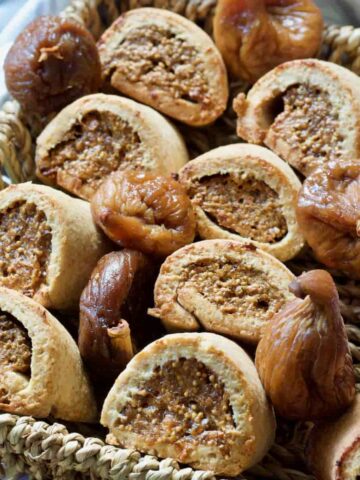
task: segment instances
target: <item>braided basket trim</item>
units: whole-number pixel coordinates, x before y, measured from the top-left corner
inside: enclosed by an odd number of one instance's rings
[[[136,451],[120,449],[106,444],[98,438],[87,438],[77,433],[69,433],[65,426],[56,423],[52,425],[32,418],[0,413],[0,457],[6,468],[8,478],[15,478],[17,474],[26,472],[33,478],[39,480],[50,478],[69,480],[81,478],[102,479],[157,480],[214,480],[212,473],[182,468],[172,459],[159,460],[149,455],[143,456]],[[104,29],[121,13],[130,9],[149,6],[168,9],[185,16],[189,19],[198,23],[211,35],[212,21],[216,0],[73,0],[60,15],[83,23],[97,39]],[[14,183],[34,179],[34,140],[43,127],[42,119],[23,115],[16,101],[8,101],[0,111],[0,170]],[[304,472],[304,449],[310,425],[302,424],[291,425],[280,425],[279,429],[286,439],[282,442],[274,445],[261,463],[238,478],[250,480],[314,480],[312,476]],[[324,31],[321,58],[343,65],[360,75],[360,28],[329,26]],[[214,125],[199,129],[194,129],[185,125],[180,126],[182,134],[192,142],[188,144],[190,153],[195,156],[221,145],[238,142],[235,125],[236,121],[234,113],[230,107]],[[355,282],[340,278],[337,285],[341,300],[341,309],[346,325],[351,352],[355,363],[355,371],[358,391],[360,391],[360,304],[360,286]],[[295,274],[318,267],[306,253],[304,258],[294,260],[288,264]],[[231,84],[232,97],[247,87],[241,81]],[[6,183],[0,174],[0,189],[5,187]]]

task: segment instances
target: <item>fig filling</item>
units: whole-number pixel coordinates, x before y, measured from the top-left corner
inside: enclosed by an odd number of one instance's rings
[[[341,460],[338,465],[338,474],[337,478],[341,479],[356,480],[360,480],[360,437],[355,440],[355,441],[347,451],[344,454]]]
[[[4,374],[8,370],[22,374],[30,377],[31,361],[31,341],[27,332],[23,325],[10,314],[0,310],[0,374]],[[0,403],[4,404],[9,403],[9,393],[3,386],[0,390]]]
[[[22,201],[18,201],[0,212],[0,285],[20,291],[24,294],[29,296],[33,296],[42,284],[46,282],[46,278],[51,249],[52,234],[44,212],[38,209],[36,205],[30,202]]]
[[[77,121],[67,133],[62,141],[49,151],[48,157],[42,159],[39,168],[41,174],[56,182],[61,186],[70,190],[87,199],[100,185],[106,176],[115,171],[144,169],[150,161],[138,134],[129,124],[111,112],[92,111],[84,115],[81,120]]]
[[[264,182],[256,179],[252,176],[245,173],[230,173],[228,174],[220,174],[204,177],[192,183],[189,193],[195,204],[199,205],[209,218],[223,228],[231,232],[256,241],[266,243],[274,243],[280,241],[287,233],[287,224],[281,210],[281,205],[277,193]]]
[[[155,368],[150,378],[140,386],[138,391],[132,395],[131,401],[121,410],[117,423],[118,427],[130,432],[140,434],[161,443],[175,443],[188,442],[194,444],[201,442],[218,448],[226,452],[231,442],[229,435],[235,428],[233,416],[228,395],[222,383],[213,372],[202,363],[194,358],[181,358],[174,361],[170,361],[161,366]]]
[[[114,68],[119,73],[125,77],[128,82],[135,83],[141,82],[150,88],[166,91],[171,97],[188,101],[192,103],[205,105],[210,104],[209,88],[204,71],[204,67],[197,50],[179,35],[163,27],[156,25],[149,25],[133,29],[127,33],[126,38],[116,47],[116,54],[105,68],[105,72],[109,76]]]
[[[342,155],[342,145],[343,139],[338,132],[339,128],[339,120],[338,115],[333,108],[328,94],[322,90],[306,85],[295,85],[287,90],[282,99],[284,108],[282,113],[277,116],[270,129],[281,137],[291,146],[300,148],[302,153],[302,164],[299,169],[308,173],[317,167],[331,160],[338,160]]]
[[[263,320],[267,320],[282,307],[287,300],[280,288],[272,282],[266,274],[250,265],[223,260],[216,260],[212,258],[187,265],[183,270],[180,286],[185,285],[196,290],[215,306],[224,315],[238,317],[245,316]]]

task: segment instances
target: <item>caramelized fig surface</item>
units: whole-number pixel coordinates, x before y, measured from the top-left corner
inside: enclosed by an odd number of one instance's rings
[[[91,204],[94,220],[104,231],[108,237],[120,245],[125,247],[132,248],[161,257],[166,256],[183,246],[193,241],[195,234],[195,218],[191,202],[185,191],[184,187],[170,177],[157,176],[151,173],[128,172],[118,172],[109,177],[100,187],[92,198]]]
[[[214,30],[215,42],[223,56],[229,72],[235,77],[254,83],[262,76],[276,66],[287,61],[304,58],[310,58],[315,56],[321,45],[323,23],[321,11],[316,6],[312,0],[219,0],[214,20]]]
[[[77,22],[54,16],[41,16],[29,24],[17,38],[8,53],[4,64],[6,84],[9,91],[22,107],[32,113],[37,113],[44,115],[57,111],[81,96],[96,92],[101,82],[101,70],[100,61],[95,42],[90,32]]]
[[[327,167],[323,167],[317,170],[306,179],[299,193],[297,211],[297,219],[304,237],[314,252],[317,259],[325,265],[342,271],[354,278],[360,279],[360,160],[330,162]]]
[[[355,378],[344,325],[340,312],[339,299],[336,287],[329,273],[322,270],[314,270],[303,274],[290,284],[290,289],[298,298],[286,304],[266,325],[256,353],[256,366],[265,389],[278,415],[291,420],[318,420],[339,414],[353,402],[355,394]]]

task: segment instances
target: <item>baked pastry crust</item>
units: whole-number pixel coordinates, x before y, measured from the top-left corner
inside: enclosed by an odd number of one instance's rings
[[[246,144],[235,144],[217,148],[208,152],[187,163],[179,173],[179,180],[185,187],[192,200],[197,219],[197,226],[200,237],[204,239],[222,238],[236,240],[245,240],[270,253],[282,261],[288,260],[296,255],[301,249],[304,242],[296,221],[296,210],[297,195],[301,185],[299,179],[287,164],[269,150],[259,146]],[[272,235],[272,231],[280,229],[273,220],[276,215],[283,220],[285,233],[280,240],[276,239],[270,242],[257,241],[253,238],[242,236],[234,230],[221,225],[221,219],[226,216],[225,223],[229,224],[229,218],[228,211],[221,211],[221,204],[218,197],[209,200],[212,216],[208,215],[201,200],[196,195],[198,183],[215,175],[223,177],[230,175],[240,187],[243,182],[254,180],[271,188],[271,197],[275,193],[278,199],[267,206],[268,211],[255,211],[258,207],[255,202],[259,197],[257,187],[254,191],[255,197],[250,199],[249,209],[246,213],[241,202],[229,206],[233,212],[234,227],[244,221],[246,230],[251,222],[253,232],[260,227],[257,213],[264,218],[265,214],[269,217],[269,224],[264,223],[268,230],[264,232],[268,236]],[[250,213],[251,218],[245,214]],[[243,195],[242,190],[238,194]],[[229,205],[229,196],[227,200]]]
[[[236,476],[242,471],[260,461],[273,442],[275,429],[275,419],[253,363],[243,349],[233,342],[223,337],[207,333],[184,333],[165,336],[149,345],[131,360],[125,371],[120,374],[104,403],[100,422],[109,428],[108,442],[134,448],[163,457],[170,457],[199,469],[211,470],[218,475]],[[118,428],[119,411],[129,402],[134,391],[141,389],[142,384],[151,377],[155,368],[170,362],[175,362],[180,359],[195,359],[205,365],[223,383],[228,396],[234,422],[233,428],[226,432],[234,443],[229,442],[227,455],[223,454],[217,445],[213,446],[199,437],[198,442],[183,438],[174,443],[164,443],[159,440],[151,441],[144,435]]]
[[[347,69],[333,63],[312,59],[290,61],[277,67],[260,79],[247,94],[241,93],[234,99],[234,108],[238,116],[237,135],[251,143],[261,144],[263,143],[306,176],[318,166],[338,158],[358,158],[360,154],[360,78]],[[293,125],[279,111],[279,102],[290,88],[301,86],[304,92],[297,105]],[[327,101],[322,105],[319,97],[322,93]],[[312,98],[305,99],[310,88]],[[316,117],[323,106],[325,108],[320,117]],[[296,103],[297,91],[291,101]],[[294,133],[297,135],[297,140],[291,140]],[[291,130],[294,125],[297,133]],[[307,134],[310,127],[311,135]]]
[[[293,294],[289,292],[288,285],[295,277],[283,264],[274,257],[250,244],[243,242],[224,239],[218,240],[204,240],[179,249],[167,258],[163,264],[155,285],[154,296],[155,308],[149,310],[150,315],[160,318],[168,331],[194,331],[202,329],[231,336],[236,339],[257,343],[260,339],[263,325],[286,302],[294,298]]]
[[[96,420],[97,412],[95,401],[90,384],[83,368],[79,352],[73,339],[63,326],[43,307],[33,300],[11,289],[0,287],[0,311],[9,313],[24,326],[31,340],[31,374],[29,378],[20,373],[2,368],[0,374],[0,390],[9,392],[5,402],[0,399],[0,410],[11,413],[23,415],[32,415],[36,417],[46,417],[50,415],[63,420],[72,421],[91,422]]]
[[[61,309],[77,308],[81,293],[88,280],[93,269],[99,259],[110,250],[111,245],[100,232],[93,222],[89,203],[69,196],[64,193],[46,186],[29,183],[11,185],[0,192],[0,214],[8,209],[19,202],[35,204],[37,208],[45,214],[47,224],[50,228],[51,234],[50,254],[46,273],[39,287],[32,296],[39,303],[48,308]],[[9,276],[0,276],[0,286],[9,286],[16,289],[15,285],[9,283]],[[24,249],[28,248],[20,239],[20,246]],[[14,249],[18,249],[18,245],[14,244]]]
[[[360,473],[360,394],[357,395],[351,408],[342,416],[334,421],[325,423],[314,428],[311,436],[308,455],[309,462],[318,480],[356,480]]]
[[[165,9],[149,8],[140,8],[129,11],[122,15],[107,29],[98,42],[99,52],[105,78],[110,81],[111,85],[122,93],[150,106],[180,121],[190,125],[199,126],[211,123],[222,114],[226,107],[229,92],[225,65],[220,53],[208,35],[198,26],[184,17]],[[161,35],[165,42],[171,39],[180,42],[162,63],[162,68],[169,72],[168,85],[160,85],[165,81],[162,69],[157,79],[153,79],[147,83],[143,76],[158,71],[161,58],[155,56],[153,50],[158,44],[162,45],[162,40],[153,38],[151,52],[147,55],[143,43],[136,52],[140,58],[141,65],[137,65],[133,55],[131,59],[134,63],[127,65],[123,58],[118,59],[120,45],[125,42],[129,35],[138,29],[143,40],[142,34],[149,28],[171,32],[167,35]],[[202,95],[197,84],[187,92],[182,92],[181,87],[177,95],[172,94],[170,86],[174,88],[175,82],[189,81],[201,71],[204,91]],[[177,63],[175,56],[184,45],[184,53]],[[176,65],[166,65],[173,61]],[[144,71],[140,70],[144,65]]]
[[[188,161],[188,154],[183,139],[173,125],[155,110],[126,98],[98,93],[83,97],[64,108],[46,127],[37,139],[36,158],[37,176],[45,183],[53,186],[57,185],[85,199],[90,199],[102,180],[114,171],[125,169],[139,169],[152,172],[166,176],[176,172]],[[89,173],[84,172],[86,160],[76,168],[74,172],[64,168],[64,163],[57,161],[56,154],[53,162],[49,157],[56,147],[65,143],[70,144],[77,154],[78,148],[79,134],[67,140],[69,133],[86,118],[95,114],[100,116],[96,128],[101,124],[107,133],[102,146],[95,137],[95,145],[88,144],[86,139],[82,144],[80,154],[84,157],[84,151],[93,152],[94,162],[87,166]],[[111,123],[111,119],[118,121],[123,129],[122,134],[125,144],[121,148],[117,143],[120,139],[113,139],[114,135],[122,136],[116,132],[117,125]],[[115,165],[108,165],[109,156],[113,155]],[[67,164],[71,165],[73,160],[66,160]],[[109,145],[109,136],[111,140],[112,145]],[[75,156],[75,163],[79,159]],[[90,124],[89,129],[93,128]]]

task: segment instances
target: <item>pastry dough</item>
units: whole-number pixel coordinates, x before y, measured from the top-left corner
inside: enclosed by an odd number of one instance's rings
[[[302,187],[299,179],[287,164],[270,151],[260,146],[245,144],[235,144],[218,148],[202,155],[186,164],[179,173],[180,182],[185,186],[194,206],[198,231],[202,239],[224,238],[245,240],[285,261],[295,256],[303,246],[303,239],[297,224],[295,211],[298,191]]]
[[[73,339],[61,324],[43,307],[33,300],[11,289],[0,287],[0,411],[23,415],[32,415],[36,417],[47,417],[51,415],[61,420],[91,422],[96,420],[96,405],[89,382],[83,368],[79,352]]]
[[[208,35],[194,23],[179,15],[165,9],[147,8],[138,8],[130,11],[119,17],[103,35],[98,43],[99,52],[105,79],[117,90],[170,116],[189,125],[199,126],[211,123],[222,114],[226,107],[228,96],[228,87],[226,69],[220,53]]]
[[[358,480],[360,473],[360,394],[357,394],[355,401],[351,408],[342,416],[336,420],[325,423],[316,427],[312,433],[310,439],[310,445],[308,458],[311,466],[318,480]]]
[[[168,257],[163,264],[156,282],[154,294],[155,308],[149,310],[150,314],[161,319],[165,327],[170,331],[195,331],[201,328],[214,332],[229,335],[234,338],[257,343],[260,339],[262,327],[283,304],[295,297],[288,291],[288,285],[295,277],[285,266],[274,257],[250,244],[244,242],[228,240],[205,240],[181,248]]]
[[[46,186],[33,184],[29,182],[10,186],[0,192],[0,285],[17,290],[33,298],[38,302],[48,308],[63,309],[77,308],[81,292],[98,260],[110,249],[110,244],[96,228],[93,222],[89,203],[73,198],[59,191]]]
[[[329,62],[311,59],[288,62],[277,67],[260,79],[247,94],[240,93],[234,101],[234,108],[238,116],[237,134],[250,143],[263,143],[306,176],[318,166],[325,164],[330,160],[360,158],[360,78],[349,70]]]
[[[88,200],[108,175],[117,170],[134,170],[149,171],[167,176],[178,171],[188,160],[187,150],[179,133],[164,117],[154,110],[131,100],[113,95],[95,94],[81,98],[65,108],[50,122],[38,138],[36,153],[37,176],[44,182],[50,185],[58,185],[71,193]]]
[[[163,457],[170,457],[198,469],[211,470],[218,475],[235,476],[261,460],[273,442],[275,427],[275,419],[253,363],[241,347],[224,337],[207,333],[185,333],[166,336],[149,345],[131,360],[125,371],[120,374],[104,403],[100,422],[109,429],[108,442]]]

